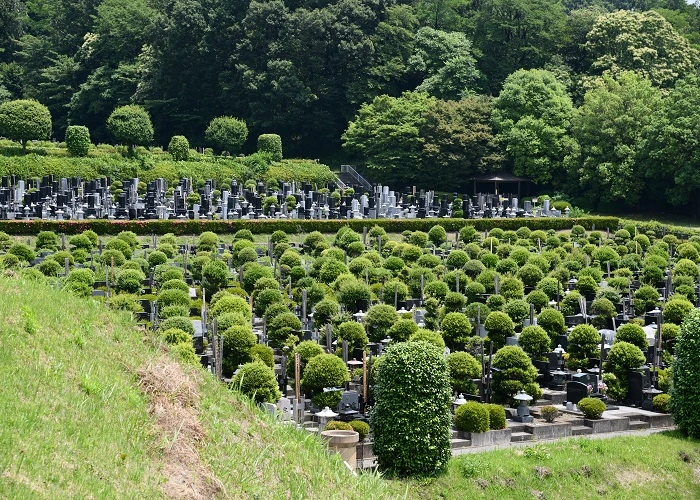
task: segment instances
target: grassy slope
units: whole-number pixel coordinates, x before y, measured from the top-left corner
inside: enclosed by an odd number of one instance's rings
[[[0,278],[0,471],[0,498],[128,497],[133,498],[158,498],[163,477],[159,447],[169,439],[154,433],[146,402],[136,387],[135,369],[160,355],[125,316],[112,314],[96,302],[77,299],[42,285],[17,279]],[[534,495],[549,498],[588,498],[603,495],[613,498],[698,497],[700,493],[700,444],[672,433],[601,440],[575,440],[464,456],[452,461],[447,474],[431,481],[383,481],[372,475],[350,476],[336,457],[329,459],[316,438],[276,424],[243,399],[200,371],[197,377],[201,393],[199,418],[208,435],[200,450],[201,460],[220,478],[227,496],[239,498],[301,498],[321,495],[331,498],[447,498],[481,497],[494,498],[525,498]]]
[[[19,278],[0,278],[0,475],[0,498],[151,498],[161,496],[160,486],[164,479],[159,448],[169,437],[155,435],[145,400],[137,388],[135,370],[160,355],[157,349],[140,334],[127,316],[114,314],[95,301],[83,300]],[[326,491],[329,497],[365,498],[391,495],[402,488],[369,475],[353,479],[337,456],[330,460],[317,438],[274,423],[242,398],[197,369],[201,396],[199,416],[208,438],[200,451],[201,458],[222,481],[227,497],[302,498],[312,491]]]

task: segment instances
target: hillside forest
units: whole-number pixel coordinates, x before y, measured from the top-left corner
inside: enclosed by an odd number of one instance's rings
[[[251,134],[240,152],[253,152],[258,134],[280,134],[286,157],[318,158],[330,164],[355,163],[372,179],[400,188],[411,185],[448,191],[468,190],[470,176],[489,171],[508,171],[530,178],[545,189],[594,210],[660,207],[700,214],[700,175],[695,171],[700,157],[700,9],[681,0],[20,0],[0,0],[0,102],[34,98],[50,108],[53,137],[62,142],[67,125],[88,126],[93,143],[114,142],[105,125],[115,107],[137,103],[151,114],[156,144],[166,145],[173,135],[185,135],[191,144],[205,146],[204,131],[214,116],[234,116],[246,122]]]

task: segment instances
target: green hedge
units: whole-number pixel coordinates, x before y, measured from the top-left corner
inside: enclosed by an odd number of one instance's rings
[[[219,234],[232,233],[242,229],[248,229],[254,234],[270,234],[275,231],[280,230],[290,234],[317,231],[324,233],[335,233],[342,227],[347,226],[360,233],[363,227],[370,228],[375,225],[383,227],[387,232],[400,233],[407,230],[414,231],[427,231],[436,224],[443,226],[447,231],[456,231],[465,226],[474,226],[479,232],[495,228],[511,230],[526,226],[533,230],[538,229],[544,230],[553,229],[558,230],[569,229],[575,225],[581,225],[587,229],[596,228],[617,227],[619,219],[615,217],[588,217],[582,218],[495,219],[408,219],[398,220],[386,219],[344,220],[237,220],[233,221],[213,220],[190,220],[110,221],[104,220],[58,221],[41,220],[25,221],[0,220],[0,231],[13,235],[34,235],[42,231],[52,231],[56,233],[77,234],[89,229],[100,235],[112,235],[124,231],[131,231],[139,235],[161,234],[172,233],[178,235],[199,234],[205,231],[212,231]]]

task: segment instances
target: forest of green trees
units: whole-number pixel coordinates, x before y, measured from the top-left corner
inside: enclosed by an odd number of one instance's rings
[[[67,125],[88,126],[93,142],[115,142],[105,125],[116,107],[134,103],[143,106],[152,118],[155,144],[167,145],[173,135],[187,136],[191,145],[206,145],[205,132],[213,117],[228,115],[244,120],[250,132],[247,150],[255,150],[254,139],[267,132],[281,135],[286,157],[319,158],[329,163],[352,162],[364,168],[370,178],[400,187],[410,185],[454,191],[467,188],[465,180],[476,173],[503,170],[530,177],[551,192],[559,192],[589,208],[671,206],[700,213],[700,175],[698,171],[700,128],[700,9],[677,0],[0,0],[0,102],[30,97],[46,105],[51,112],[53,137],[63,141]]]

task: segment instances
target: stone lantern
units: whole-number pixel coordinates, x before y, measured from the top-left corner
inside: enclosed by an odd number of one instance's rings
[[[338,414],[334,412],[327,406],[323,408],[323,410],[315,414],[319,420],[319,432],[323,431],[328,420],[335,418]]]
[[[530,416],[529,411],[528,402],[534,399],[529,395],[524,392],[525,391],[521,391],[513,398],[521,403],[519,405],[517,408],[517,415],[512,420],[523,423],[530,423],[534,421],[534,417]]]

